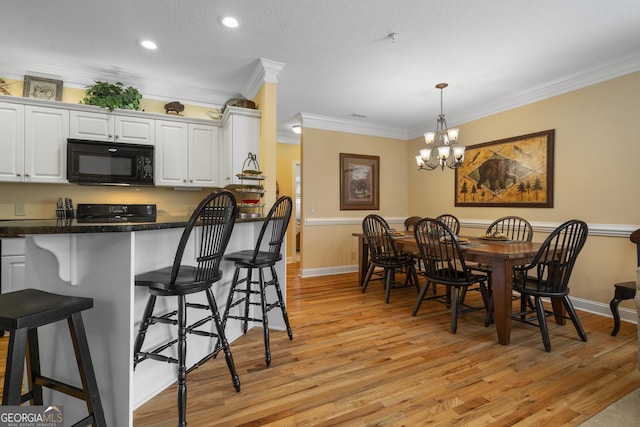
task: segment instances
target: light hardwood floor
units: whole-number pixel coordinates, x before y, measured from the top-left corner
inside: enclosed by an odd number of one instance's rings
[[[623,323],[618,337],[610,337],[611,319],[583,312],[578,313],[590,339],[587,343],[581,342],[571,324],[561,326],[550,323],[552,353],[545,353],[538,329],[514,322],[510,347],[497,344],[495,327],[483,327],[484,312],[461,314],[457,335],[449,333],[450,316],[443,304],[424,302],[416,318],[410,314],[416,298],[415,289],[393,289],[390,304],[385,304],[382,284],[372,284],[362,295],[355,273],[304,279],[297,278],[297,264],[290,264],[288,270],[288,309],[294,333],[293,341],[289,341],[285,331],[271,332],[272,366],[265,368],[261,328],[254,328],[230,345],[242,386],[240,394],[234,391],[223,357],[211,360],[189,374],[187,420],[190,426],[364,426],[477,425],[576,426],[640,385],[640,376],[636,364],[637,345],[635,325]],[[135,427],[176,426],[176,389],[174,385],[135,411]]]

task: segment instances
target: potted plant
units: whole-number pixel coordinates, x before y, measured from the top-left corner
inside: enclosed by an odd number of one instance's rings
[[[140,110],[140,101],[143,97],[136,88],[130,86],[125,88],[121,81],[114,84],[108,82],[96,81],[94,85],[90,86],[86,91],[86,95],[82,103],[89,105],[94,105],[109,109],[110,112],[117,108],[121,109]]]

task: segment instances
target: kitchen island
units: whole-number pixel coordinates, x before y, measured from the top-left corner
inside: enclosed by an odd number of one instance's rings
[[[33,220],[0,222],[0,238],[25,236],[25,269],[26,287],[63,294],[94,298],[94,308],[83,313],[92,357],[108,426],[132,426],[133,411],[174,382],[177,376],[175,365],[149,360],[138,365],[134,372],[132,357],[134,339],[148,295],[147,289],[134,287],[134,275],[172,264],[180,237],[188,218],[159,216],[155,222],[133,223],[79,223],[75,220]],[[71,355],[71,342],[66,325],[55,324],[44,327],[40,334],[43,371],[80,385],[77,368]],[[237,219],[227,250],[231,252],[254,247],[264,219]],[[64,406],[65,420],[75,420],[87,412],[84,403],[56,392],[55,395],[45,395],[45,402]],[[191,366],[211,351],[215,343],[210,338],[189,335],[188,339],[187,366]],[[223,279],[212,287],[219,310],[223,313],[233,274],[233,262],[222,261]],[[147,333],[146,343],[153,345],[175,334],[174,328],[160,326]],[[243,333],[238,322],[230,319],[225,329],[230,344]],[[277,329],[285,329],[280,312],[275,310],[269,314],[269,326]],[[286,298],[286,267],[284,261],[275,266]],[[155,310],[172,310],[175,301],[167,297]],[[184,260],[193,260],[195,254],[195,242],[185,250]],[[206,363],[219,364],[220,369],[228,370],[223,358],[214,358]],[[190,320],[197,320],[201,310],[189,310]],[[201,299],[195,298],[189,302],[205,302],[204,294]]]

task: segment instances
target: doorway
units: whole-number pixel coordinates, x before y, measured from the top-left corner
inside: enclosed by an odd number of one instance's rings
[[[300,160],[293,160],[293,164],[294,190],[294,207],[295,237],[293,256],[296,262],[300,262],[301,233],[300,220],[301,198],[301,185]]]

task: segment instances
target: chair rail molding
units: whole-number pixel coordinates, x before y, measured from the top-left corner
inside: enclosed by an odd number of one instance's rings
[[[593,224],[588,224],[589,230],[589,235],[613,237],[621,237],[628,238],[632,232],[640,228],[638,224]],[[360,225],[365,216],[361,217],[337,217],[315,218],[304,218],[304,226],[325,226],[348,225]],[[485,230],[494,220],[476,219],[461,219],[460,220],[461,227],[474,228]],[[535,232],[551,232],[563,222],[530,222]],[[404,226],[404,221],[407,217],[384,217],[389,224],[400,225]]]

